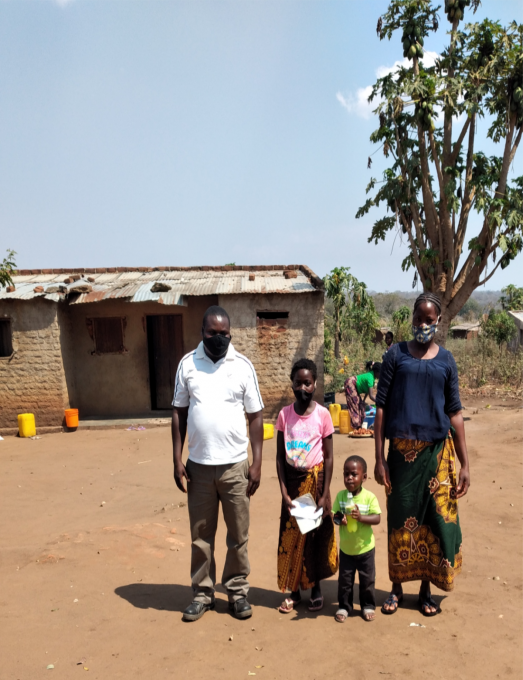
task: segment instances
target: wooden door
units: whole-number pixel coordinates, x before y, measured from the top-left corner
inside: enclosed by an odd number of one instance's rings
[[[179,362],[183,356],[182,315],[156,315],[147,317],[147,327],[149,362],[151,395],[151,409],[170,409],[173,399],[176,373]]]

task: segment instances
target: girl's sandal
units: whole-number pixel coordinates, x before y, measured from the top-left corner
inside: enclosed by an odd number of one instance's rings
[[[418,602],[419,610],[421,614],[427,617],[431,617],[435,616],[440,613],[441,613],[441,609],[434,600],[430,594],[420,594]],[[436,611],[426,611],[429,607],[433,608]]]
[[[342,609],[338,609],[334,617],[336,621],[340,623],[344,623],[348,617],[348,613],[347,610]]]
[[[320,597],[312,599],[309,602],[308,610],[312,612],[321,610],[323,608],[324,604],[324,598],[325,597],[321,596]]]
[[[375,610],[373,609],[367,608],[369,609],[363,609],[362,614],[364,621],[369,622],[374,621],[375,617]]]
[[[403,594],[399,597],[391,592],[383,604],[381,610],[382,614],[389,615],[395,614],[400,604],[403,599]],[[384,606],[386,605],[395,607],[392,609],[385,609]]]
[[[280,606],[278,610],[280,613],[284,613],[286,614],[291,612],[294,608],[301,600],[295,601],[291,598],[286,598],[282,604]]]

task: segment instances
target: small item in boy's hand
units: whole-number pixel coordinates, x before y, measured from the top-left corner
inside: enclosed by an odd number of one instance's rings
[[[344,514],[340,511],[339,511],[335,513],[333,517],[333,520],[336,525],[341,525],[341,523],[343,519]]]

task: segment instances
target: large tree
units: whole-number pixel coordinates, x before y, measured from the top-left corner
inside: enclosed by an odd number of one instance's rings
[[[427,0],[391,0],[387,11],[378,21],[377,31],[380,39],[400,37],[407,64],[375,82],[369,101],[377,101],[375,112],[379,117],[379,127],[371,136],[371,142],[381,145],[389,162],[381,183],[372,178],[366,190],[374,193],[358,211],[357,218],[384,204],[388,212],[374,223],[369,242],[384,240],[388,232],[398,229],[406,236],[411,251],[401,265],[404,270],[415,268],[413,287],[419,279],[425,291],[437,292],[442,301],[442,326],[440,336],[443,342],[451,320],[462,308],[474,290],[492,277],[499,267],[505,268],[523,248],[523,176],[507,180],[523,132],[523,27],[514,22],[505,28],[491,20],[463,25],[464,15],[480,3],[476,0],[445,0],[445,19],[437,13],[442,8]],[[424,40],[429,34],[443,29],[439,23],[446,20],[450,28],[448,46],[430,67],[423,64]],[[499,155],[489,155],[479,149],[478,120],[486,119],[491,146],[499,150]],[[478,236],[466,238],[472,210],[480,214],[481,223]]]

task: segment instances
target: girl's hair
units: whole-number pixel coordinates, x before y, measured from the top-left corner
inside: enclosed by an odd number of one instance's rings
[[[302,358],[295,362],[291,370],[290,378],[292,382],[296,374],[299,370],[304,369],[310,371],[315,381],[317,380],[317,367],[315,363],[311,359]]]
[[[368,361],[365,367],[367,372],[379,373],[381,369],[382,364],[379,362]]]
[[[418,306],[424,302],[428,302],[434,304],[437,308],[439,314],[441,314],[441,302],[440,298],[436,295],[432,293],[428,292],[429,293],[423,293],[418,296],[415,301],[414,306],[414,312]]]

